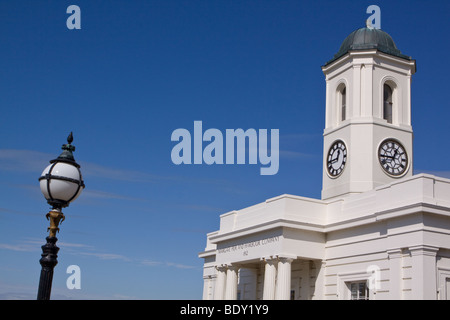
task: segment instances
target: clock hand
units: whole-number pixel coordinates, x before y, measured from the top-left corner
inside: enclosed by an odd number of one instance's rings
[[[398,152],[397,148],[396,150],[395,148],[393,157],[396,158],[397,158]]]
[[[340,153],[340,150],[337,150],[337,154],[335,158],[330,161],[331,165],[332,164],[338,161]]]

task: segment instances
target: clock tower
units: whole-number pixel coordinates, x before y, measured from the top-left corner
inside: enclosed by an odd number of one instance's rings
[[[324,133],[322,200],[331,199],[371,190],[379,186],[413,174],[413,133],[411,125],[411,76],[416,72],[416,63],[412,58],[401,53],[397,48],[391,36],[382,30],[369,27],[365,27],[352,32],[343,42],[337,54],[322,67],[326,82],[326,117]]]

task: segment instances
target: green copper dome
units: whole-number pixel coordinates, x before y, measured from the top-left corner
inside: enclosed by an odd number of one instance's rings
[[[364,27],[354,31],[343,41],[341,46],[338,52],[334,55],[333,59],[326,63],[328,64],[336,60],[346,54],[347,52],[355,50],[359,50],[376,49],[384,53],[405,59],[411,60],[411,57],[404,55],[400,51],[396,46],[392,38],[389,34],[385,32],[380,29]]]

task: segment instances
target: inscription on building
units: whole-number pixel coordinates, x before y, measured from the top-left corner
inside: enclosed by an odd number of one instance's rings
[[[235,245],[229,246],[222,248],[218,249],[218,254],[221,254],[233,252],[243,251],[245,256],[245,254],[247,250],[247,254],[249,249],[257,247],[264,246],[270,244],[275,243],[279,241],[280,236],[273,236],[275,237],[270,237],[258,240],[246,242]]]

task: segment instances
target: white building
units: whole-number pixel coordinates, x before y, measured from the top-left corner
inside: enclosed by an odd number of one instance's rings
[[[390,36],[382,30],[364,27],[355,31],[344,40],[338,53],[322,67],[326,81],[326,117],[324,133],[322,200],[290,195],[282,195],[244,209],[220,215],[220,230],[207,234],[207,246],[198,256],[204,259],[204,299],[450,299],[450,180],[426,174],[413,175],[413,133],[411,125],[411,78],[416,70],[416,61],[400,53]]]

